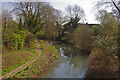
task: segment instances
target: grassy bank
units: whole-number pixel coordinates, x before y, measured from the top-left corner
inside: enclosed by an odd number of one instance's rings
[[[21,49],[11,49],[8,47],[3,46],[2,49],[2,56],[6,55],[10,55],[15,53],[19,53],[27,51],[33,50],[37,48],[37,44],[34,42],[32,42],[34,43],[29,46],[25,45],[27,46],[25,46]]]
[[[28,51],[27,51],[16,53],[17,54],[4,55],[2,58],[2,75],[3,75],[10,72],[15,69],[24,64],[28,61],[32,59],[32,58],[37,56],[38,55],[37,52],[38,51],[32,50]]]
[[[52,46],[46,41],[41,40],[39,41],[41,46],[41,50],[42,54],[40,56],[35,62],[30,65],[25,69],[15,74],[13,77],[20,78],[31,78],[29,77],[35,78],[36,77],[37,78],[39,74],[45,71],[46,69],[47,71],[47,67],[53,64],[53,62],[57,57],[58,59],[58,55],[54,46]]]
[[[33,50],[36,49],[37,45],[34,43],[33,43],[31,48],[30,49],[26,48],[16,51],[6,52],[8,53],[2,53],[2,75],[3,75],[10,72],[23,64],[24,64],[28,61],[32,59],[33,57],[37,56],[37,51]]]

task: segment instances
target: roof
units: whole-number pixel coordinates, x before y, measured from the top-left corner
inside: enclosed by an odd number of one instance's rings
[[[91,24],[85,23],[87,24],[83,23],[79,23],[79,25],[88,25],[89,28],[91,28],[95,25],[101,26],[99,25],[101,24]],[[65,22],[61,24],[63,25],[62,26],[68,23],[69,22]]]
[[[62,26],[68,23],[69,22],[65,22],[61,24],[63,25]]]
[[[87,24],[78,24],[81,25],[88,25],[89,28],[91,28],[95,25],[101,26],[99,25],[101,24],[89,24],[85,23]]]
[[[101,24],[87,24],[89,25],[87,26],[91,28],[95,25],[101,26],[99,25]]]

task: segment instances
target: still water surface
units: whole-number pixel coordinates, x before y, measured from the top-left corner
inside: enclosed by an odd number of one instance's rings
[[[50,44],[53,45],[56,47],[58,54],[59,52],[60,57],[61,58],[57,59],[53,65],[49,67],[49,69],[44,73],[39,75],[41,76],[38,77],[43,78],[84,78],[86,73],[87,68],[88,56],[89,56],[88,53],[81,52],[80,50],[75,48],[70,45],[65,44],[56,42]]]

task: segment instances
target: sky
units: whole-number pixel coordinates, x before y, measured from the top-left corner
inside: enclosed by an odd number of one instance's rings
[[[60,10],[64,12],[66,7],[69,5],[78,5],[84,10],[86,17],[87,21],[86,22],[90,24],[95,24],[99,23],[95,18],[95,13],[96,13],[93,7],[94,7],[95,0],[44,0],[44,3],[45,2],[50,2],[51,5],[56,9]],[[10,2],[10,0],[5,0],[4,2],[3,0],[2,7],[3,9],[12,10],[12,6],[11,6],[7,3],[5,2]],[[43,0],[42,1],[40,0],[38,1],[41,1],[42,3]],[[18,0],[20,1],[22,0]]]
[[[95,18],[95,13],[96,13],[94,9],[93,10],[94,5],[93,7],[94,3],[94,0],[74,0],[76,1],[72,0],[68,0],[70,1],[65,1],[61,2],[63,1],[57,2],[51,2],[51,5],[55,8],[63,11],[64,12],[65,11],[65,7],[67,7],[69,5],[79,5],[84,11],[86,16],[87,22],[88,23],[92,23],[90,24],[94,23],[98,23],[98,22]]]

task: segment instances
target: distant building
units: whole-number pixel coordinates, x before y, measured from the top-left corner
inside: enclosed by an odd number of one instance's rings
[[[100,26],[100,24],[88,24],[88,27],[91,28],[94,26]]]
[[[65,22],[61,24],[63,26],[69,22]]]
[[[94,26],[102,26],[99,24],[91,24],[85,23],[87,24],[83,23],[80,23],[77,25],[81,26],[79,25],[83,26],[81,25],[88,26],[90,29]],[[62,26],[69,24],[67,23],[69,22],[66,22],[62,23]]]
[[[94,26],[102,26],[99,24],[90,24],[86,23],[86,24],[81,23],[83,24],[80,23],[79,25],[87,25],[90,29]]]

